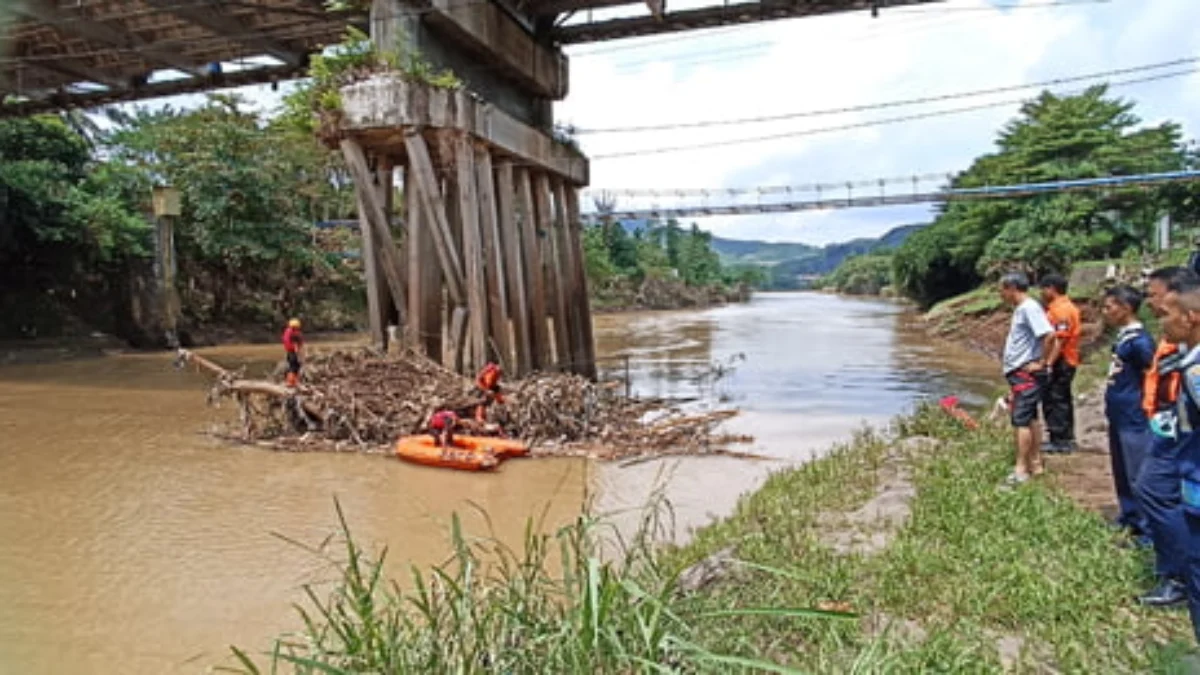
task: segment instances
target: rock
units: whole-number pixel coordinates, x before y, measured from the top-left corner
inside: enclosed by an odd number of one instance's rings
[[[716,583],[723,581],[736,571],[735,547],[731,546],[720,550],[689,567],[680,574],[677,583],[677,587],[681,592],[689,593],[697,591]]]

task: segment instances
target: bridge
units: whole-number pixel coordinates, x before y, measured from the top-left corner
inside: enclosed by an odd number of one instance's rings
[[[676,10],[659,0],[317,0],[9,0],[0,9],[0,117],[88,107],[253,83],[276,82],[304,74],[311,55],[338,41],[348,25],[365,28],[382,52],[417,52],[435,67],[452,69],[466,88],[448,91],[411,78],[380,74],[342,88],[342,119],[325,137],[342,150],[355,181],[372,340],[386,347],[389,325],[403,326],[406,345],[465,373],[494,358],[518,374],[538,369],[562,369],[595,376],[595,357],[580,236],[580,189],[589,183],[589,158],[553,134],[553,101],[565,99],[570,85],[565,45],[858,10],[885,15],[891,8],[940,0],[717,0],[699,7]],[[159,270],[170,269],[172,237],[169,220],[159,220]],[[403,247],[394,241],[389,221],[398,213],[404,226]],[[629,16],[595,19],[592,11],[623,6]],[[404,181],[405,205],[391,204],[395,180]],[[173,281],[164,271],[159,283],[169,297]]]
[[[943,188],[922,191],[918,185],[929,177],[911,177],[912,191],[893,188],[889,195],[887,185],[908,183],[910,179],[898,178],[816,185],[721,189],[649,190],[597,190],[593,195],[601,201],[628,198],[654,201],[700,199],[698,203],[676,203],[669,206],[654,205],[641,208],[584,212],[581,217],[586,224],[609,220],[656,220],[797,212],[819,210],[860,208],[968,201],[1014,199],[1063,192],[1113,191],[1175,183],[1200,181],[1200,170],[1181,171],[969,188]],[[806,193],[816,196],[802,199],[792,198]],[[750,203],[736,199],[747,196],[754,198]],[[722,203],[711,203],[713,198],[727,200]],[[863,194],[864,189],[873,189],[873,193]],[[782,200],[772,201],[782,195]]]

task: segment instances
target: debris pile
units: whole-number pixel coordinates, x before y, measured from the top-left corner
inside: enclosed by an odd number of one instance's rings
[[[239,410],[238,428],[222,430],[223,437],[279,449],[388,452],[398,436],[421,433],[430,415],[438,409],[452,409],[468,416],[479,400],[472,392],[472,382],[421,356],[385,356],[369,348],[315,353],[305,362],[302,385],[295,391],[273,381],[247,379],[191,352],[180,350],[178,364],[190,363],[215,378],[209,397],[210,404],[233,398]],[[504,384],[506,403],[493,405],[488,415],[510,435],[531,444],[534,455],[577,456],[636,461],[672,455],[722,454],[749,457],[753,456],[728,451],[724,446],[751,440],[718,432],[719,424],[737,413],[731,409],[690,415],[666,400],[625,398],[615,383],[597,384],[572,374],[544,373]]]

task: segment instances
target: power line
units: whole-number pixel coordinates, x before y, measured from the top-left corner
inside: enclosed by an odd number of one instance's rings
[[[720,141],[617,152],[591,156],[592,160],[609,159],[715,148],[843,131],[921,120],[1025,103],[1028,98],[1020,98],[928,112],[849,124]],[[1191,68],[1183,70],[1119,82],[1108,83],[1109,87],[1125,86],[1181,77],[1200,72],[1200,68]],[[1057,95],[1072,95],[1081,93],[1082,89],[1071,92],[1056,92]]]
[[[1200,57],[1186,57],[1170,61],[1015,85],[929,96],[871,104],[805,111],[766,116],[730,119],[591,129],[585,128],[574,130],[575,135],[633,133],[763,123],[802,118],[815,117],[900,107],[1004,93],[1026,89],[1060,85],[1092,79],[1104,78],[1200,62]]]

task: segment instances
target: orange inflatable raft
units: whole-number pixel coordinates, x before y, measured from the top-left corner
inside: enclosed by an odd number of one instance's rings
[[[403,460],[423,465],[474,471],[482,471],[494,469],[504,459],[526,456],[529,452],[528,447],[516,440],[496,438],[467,436],[455,436],[453,446],[445,449],[440,448],[431,436],[423,435],[401,437],[396,443],[396,455]]]

